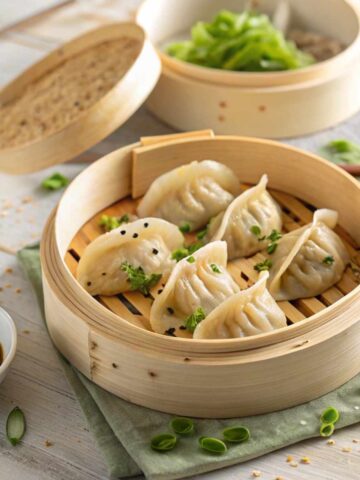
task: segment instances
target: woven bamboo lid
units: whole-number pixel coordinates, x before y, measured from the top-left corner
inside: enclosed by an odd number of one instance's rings
[[[157,54],[141,27],[132,23],[114,23],[96,29],[78,37],[59,48],[31,67],[0,91],[0,171],[16,174],[28,173],[70,160],[100,141],[122,125],[139,107],[146,99],[155,86],[160,74],[161,64]]]

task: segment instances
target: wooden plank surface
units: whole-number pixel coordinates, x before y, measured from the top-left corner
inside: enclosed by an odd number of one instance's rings
[[[107,478],[105,467],[91,435],[87,430],[79,405],[65,379],[55,353],[45,330],[35,298],[28,281],[20,270],[14,257],[0,252],[0,302],[14,318],[19,332],[18,353],[8,378],[0,388],[0,479],[29,480],[102,480]],[[262,472],[261,479],[272,480],[281,475],[286,480],[358,480],[360,469],[360,444],[353,443],[352,439],[360,439],[360,426],[357,425],[335,433],[335,446],[329,446],[324,439],[310,440],[235,467],[197,477],[208,480],[233,480],[250,479],[254,470]],[[125,18],[133,12],[140,0],[108,0],[98,7],[98,2],[79,2],[74,7],[47,15],[39,21],[30,21],[25,28],[0,36],[0,51],[5,53],[0,54],[0,86],[5,84],[29,64],[65,39],[110,18]],[[46,218],[59,199],[60,192],[42,193],[38,187],[42,179],[55,170],[51,169],[37,174],[16,177],[0,174],[0,243],[14,250],[38,239]],[[76,160],[95,159],[121,146],[138,140],[140,136],[174,133],[170,128],[155,120],[143,107],[119,130]],[[302,139],[287,140],[290,144],[314,151],[331,139],[342,138],[359,141],[360,114],[333,129]],[[28,431],[23,444],[15,449],[9,446],[3,433],[7,413],[16,404],[22,406],[28,419]],[[65,165],[55,169],[72,178],[82,169],[84,165]],[[291,454],[298,463],[303,456],[308,456],[312,464],[292,467],[285,460]],[[347,279],[340,284],[343,293],[352,285]],[[54,444],[46,448],[45,440]],[[343,452],[342,448],[351,448],[351,452]],[[0,1],[0,16],[4,15]],[[360,407],[360,396],[358,404],[351,407]],[[10,267],[13,273],[5,272]],[[14,9],[18,3],[12,2]]]

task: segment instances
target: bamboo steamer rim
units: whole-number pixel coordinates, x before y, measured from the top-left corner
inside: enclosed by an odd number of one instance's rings
[[[280,87],[285,87],[294,84],[297,90],[300,84],[316,79],[322,82],[325,78],[339,75],[339,69],[344,68],[349,66],[353,58],[359,56],[360,44],[360,5],[354,0],[341,0],[352,9],[355,18],[357,22],[357,33],[356,37],[351,44],[346,47],[343,51],[331,58],[300,69],[287,71],[273,72],[248,72],[230,71],[201,66],[187,62],[179,60],[169,55],[159,48],[157,48],[157,52],[164,66],[169,70],[183,76],[209,83],[237,87],[251,88]],[[147,4],[150,0],[144,0],[137,10],[136,17],[136,22],[142,25],[142,16]]]
[[[30,173],[50,166],[68,161],[100,141],[111,133],[128,119],[145,100],[152,90],[160,75],[161,65],[155,50],[141,27],[133,22],[114,22],[90,30],[65,43],[28,68],[0,91],[0,101],[8,101],[15,97],[19,91],[71,57],[105,41],[109,41],[126,36],[140,41],[139,55],[130,62],[125,73],[115,85],[102,96],[90,107],[85,109],[73,120],[65,125],[61,129],[39,139],[32,140],[18,146],[0,149],[0,171],[15,174]],[[110,116],[115,102],[119,103],[119,117],[108,125],[104,125],[102,119],[107,111]],[[131,101],[127,98],[123,90],[131,85],[134,90],[134,80],[143,85],[136,87],[136,95],[132,96]],[[84,134],[84,138],[80,139],[84,131],[91,129],[91,136]],[[127,102],[119,102],[120,98],[126,98]],[[73,145],[66,146],[69,139]],[[140,73],[140,78],[135,77]],[[145,70],[147,74],[143,75]]]
[[[102,306],[83,289],[71,273],[64,260],[64,253],[59,242],[59,236],[62,226],[59,220],[59,215],[66,207],[66,203],[82,184],[83,179],[90,173],[109,162],[111,157],[120,157],[139,147],[141,143],[136,143],[111,153],[96,162],[80,174],[70,185],[60,201],[54,221],[50,218],[44,232],[41,253],[43,267],[46,275],[53,275],[55,266],[58,277],[55,285],[65,284],[72,303],[80,304],[88,317],[87,321],[95,326],[92,318],[96,318],[98,328],[116,338],[128,338],[130,342],[152,345],[165,350],[173,350],[197,353],[230,352],[249,350],[287,341],[322,326],[332,318],[346,309],[350,303],[360,292],[360,285],[334,304],[306,319],[296,324],[271,332],[245,338],[221,340],[192,340],[175,337],[169,337],[145,330],[130,323]],[[338,167],[315,155],[303,151],[294,147],[286,146],[274,141],[234,136],[217,136],[212,138],[206,137],[175,138],[157,146],[158,149],[166,148],[170,145],[184,145],[193,142],[201,143],[207,141],[231,141],[244,142],[252,145],[259,144],[266,146],[280,148],[301,156],[307,156],[315,163],[330,171],[335,172],[348,182],[360,192],[360,186],[355,179]],[[49,250],[49,241],[53,241],[53,248]],[[124,155],[118,162],[122,164],[125,160]],[[48,251],[52,252],[51,259]],[[97,213],[93,211],[91,216]]]

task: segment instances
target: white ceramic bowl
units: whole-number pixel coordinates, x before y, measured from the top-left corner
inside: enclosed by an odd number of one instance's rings
[[[7,373],[15,355],[17,343],[17,334],[15,325],[12,319],[8,313],[0,307],[0,343],[2,347],[4,359],[0,367],[0,385],[4,379]]]

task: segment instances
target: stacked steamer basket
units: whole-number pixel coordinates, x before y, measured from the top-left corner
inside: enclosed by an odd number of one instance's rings
[[[214,136],[211,131],[143,139],[139,142],[117,150],[96,162],[76,178],[49,219],[43,235],[41,255],[47,323],[52,339],[69,361],[95,383],[118,396],[137,404],[175,414],[204,417],[230,417],[262,413],[290,407],[320,396],[343,384],[360,371],[360,286],[351,269],[347,269],[341,281],[318,297],[279,303],[288,318],[288,326],[272,332],[252,337],[227,340],[198,340],[160,335],[150,331],[148,318],[151,301],[135,291],[112,297],[91,297],[75,279],[77,264],[87,244],[100,234],[99,214],[133,213],[140,198],[158,176],[180,165],[196,160],[211,158],[232,167],[242,184],[255,184],[266,171],[270,181],[270,192],[282,207],[285,230],[289,231],[310,221],[315,208],[327,207],[339,211],[339,226],[337,230],[349,250],[354,265],[359,263],[360,225],[353,219],[360,206],[360,186],[354,179],[337,167],[313,155],[269,141],[231,136]],[[229,262],[230,272],[246,286],[254,283],[254,258]]]
[[[360,107],[360,91],[357,86],[360,73],[360,22],[359,7],[354,0],[287,0],[291,14],[289,26],[321,34],[339,41],[345,46],[344,51],[330,59],[299,70],[261,73],[234,72],[201,67],[174,59],[164,53],[164,47],[173,41],[188,36],[192,25],[201,20],[209,21],[220,10],[225,8],[239,13],[252,2],[245,0],[181,0],[145,0],[137,15],[137,22],[144,28],[153,44],[158,47],[163,66],[161,78],[148,101],[148,108],[159,118],[177,129],[185,130],[211,128],[221,134],[237,134],[278,138],[308,134],[334,125],[353,115]],[[257,9],[272,16],[281,0],[260,0],[253,3]]]

